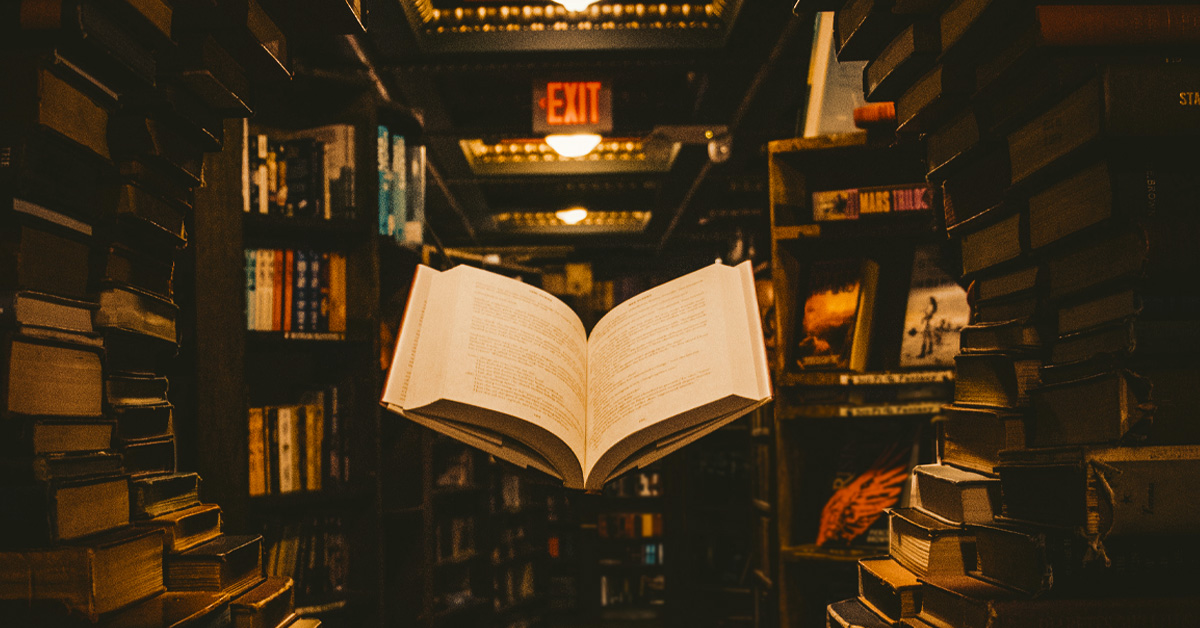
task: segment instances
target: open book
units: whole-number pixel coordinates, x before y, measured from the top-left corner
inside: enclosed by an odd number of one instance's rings
[[[589,338],[579,318],[567,305],[541,289],[467,265],[440,272],[421,265],[417,270],[381,403],[407,418],[514,463],[539,470],[561,479],[567,487],[599,491],[606,481],[664,456],[767,402],[772,395],[750,264],[732,267],[715,264],[653,288],[615,307],[595,325]]]

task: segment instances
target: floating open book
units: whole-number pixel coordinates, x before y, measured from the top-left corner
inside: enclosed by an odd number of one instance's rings
[[[424,266],[417,269],[381,404],[403,416],[516,464],[540,470],[563,480],[565,486],[598,491],[605,482],[633,468],[646,465],[766,403],[772,395],[750,263],[733,267],[713,265],[655,287],[617,306],[596,323],[589,338],[579,317],[565,304],[545,291],[500,275],[462,265],[442,273]]]

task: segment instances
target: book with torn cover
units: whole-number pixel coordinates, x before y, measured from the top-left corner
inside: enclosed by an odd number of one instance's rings
[[[422,266],[417,269],[381,404],[396,413],[511,462],[550,474],[569,487],[598,491],[605,482],[633,468],[646,465],[768,402],[772,395],[751,266],[745,263],[735,267],[714,264],[663,284],[621,303],[596,323],[589,336],[578,316],[564,303],[543,290],[468,265],[441,272]]]

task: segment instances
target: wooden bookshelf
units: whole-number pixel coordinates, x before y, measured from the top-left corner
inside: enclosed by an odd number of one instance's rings
[[[894,201],[867,209],[867,194],[890,189],[918,189],[924,186],[922,161],[910,150],[878,142],[861,132],[820,137],[779,140],[769,143],[769,174],[776,346],[771,367],[776,391],[772,415],[751,424],[755,556],[752,581],[758,616],[766,619],[765,625],[816,625],[823,620],[827,596],[856,589],[856,560],[885,551],[886,517],[859,527],[833,527],[822,511],[835,491],[848,486],[866,468],[890,457],[892,466],[933,458],[931,419],[953,395],[953,365],[900,368],[901,344],[914,250],[920,245],[938,244],[930,209],[901,209]],[[837,360],[831,368],[804,357],[821,348],[802,332],[802,320],[817,267],[842,259],[870,259],[878,270],[873,289],[860,288],[873,298],[859,300],[856,317],[870,311],[869,325],[853,327],[854,334],[870,333],[857,365],[831,346]],[[817,197],[849,190],[845,207],[819,208]],[[903,481],[892,487],[900,501],[905,490]]]

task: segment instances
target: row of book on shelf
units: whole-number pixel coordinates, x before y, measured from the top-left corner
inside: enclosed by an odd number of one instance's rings
[[[1195,31],[1182,26],[1200,17],[1195,5],[1028,6],[1014,12],[1005,2],[937,2],[914,14],[856,12],[850,2],[837,15],[851,56],[869,60],[864,78],[869,99],[895,99],[900,134],[925,142],[929,184],[940,187],[945,228],[961,249],[962,279],[972,285],[971,321],[960,334],[953,399],[939,424],[938,463],[915,467],[909,505],[889,510],[888,556],[859,562],[859,596],[827,607],[831,626],[978,627],[1020,625],[1186,625],[1194,621],[1200,600],[1179,578],[1196,561],[1196,511],[1191,507],[1200,461],[1200,433],[1195,424],[1197,369],[1190,359],[1200,347],[1200,295],[1190,278],[1198,268],[1194,245],[1200,226],[1193,211],[1196,161],[1187,144],[1200,133],[1200,112],[1188,103],[1200,66],[1165,52],[1168,46],[1200,44]]]
[[[597,516],[597,537],[602,538],[612,538],[616,539],[635,538],[658,537],[663,535],[663,514],[659,512],[619,512],[615,513],[602,513]]]
[[[298,403],[250,407],[248,411],[248,460],[249,496],[256,496],[321,490],[346,485],[348,481],[349,461],[345,436],[341,429],[339,387],[334,387],[302,394]]]
[[[287,521],[268,523],[264,530],[264,569],[269,576],[289,579],[293,582],[298,599],[303,601],[305,608],[331,606],[346,601],[349,583],[349,548],[347,538],[347,528],[350,524],[342,514],[315,514]]]
[[[356,188],[357,159],[356,126],[349,124],[335,124],[298,130],[256,129],[244,121],[242,167],[243,211],[248,214],[289,218],[328,220],[356,220],[368,206],[366,195]],[[377,187],[377,232],[401,244],[418,246],[423,242],[426,157],[425,146],[408,142],[405,136],[381,124],[375,128]]]
[[[346,326],[346,256],[343,252],[305,249],[268,249],[246,248],[245,253],[247,330],[283,332],[291,337],[338,337],[345,334]]]

